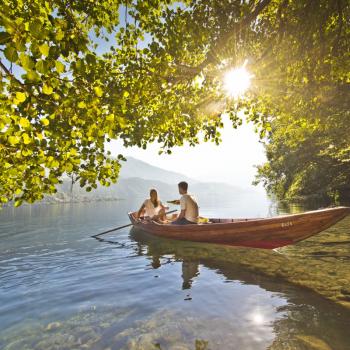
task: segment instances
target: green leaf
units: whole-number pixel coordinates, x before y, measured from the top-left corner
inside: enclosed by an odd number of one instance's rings
[[[38,60],[35,66],[38,72],[42,74],[47,74],[48,70],[48,67],[46,62],[42,60]]]
[[[56,61],[55,63],[56,71],[59,73],[63,73],[65,70],[65,65],[59,61]]]
[[[25,38],[21,38],[17,40],[14,43],[16,49],[21,52],[25,52],[27,48],[26,46],[26,42]]]
[[[34,63],[32,59],[27,55],[23,53],[21,53],[20,56],[20,61],[23,68],[27,71],[29,71],[33,69],[34,67]]]
[[[39,46],[39,51],[40,51],[42,55],[47,56],[45,57],[49,56],[50,46],[46,43],[43,44]]]
[[[96,63],[96,59],[95,55],[89,54],[86,56],[86,61],[90,64],[94,64]]]
[[[23,156],[28,156],[33,154],[32,150],[28,149],[23,149],[25,150],[21,150],[23,151],[21,152]]]
[[[3,45],[11,41],[11,35],[9,33],[5,32],[0,32],[0,45]]]
[[[16,62],[18,59],[18,54],[16,50],[16,49],[11,46],[7,46],[4,51],[4,54],[7,59],[11,62]]]
[[[73,165],[71,163],[67,163],[65,166],[65,171],[69,173],[70,172],[73,170]]]
[[[101,87],[94,87],[95,94],[99,97],[102,97],[103,93],[103,89],[102,91]]]
[[[85,66],[84,61],[83,61],[80,59],[76,61],[75,64],[77,71],[81,73],[85,71]]]
[[[77,154],[77,150],[75,148],[71,148],[69,152],[71,154],[69,155],[76,156]]]
[[[20,126],[24,128],[28,128],[30,125],[30,121],[29,123],[28,119],[21,117],[19,122]]]
[[[19,141],[20,141],[18,136],[9,136],[8,139],[9,143],[13,146],[19,143]]]
[[[27,79],[30,81],[36,82],[40,81],[40,76],[34,71],[28,71],[26,75]]]
[[[78,104],[78,108],[82,108],[80,109],[86,108],[86,103],[84,101],[80,101]]]
[[[22,199],[19,199],[15,200],[14,206],[17,207],[19,207],[23,202],[23,200]]]
[[[60,164],[57,160],[53,160],[50,165],[52,165],[50,166],[56,168],[59,167]]]
[[[45,83],[43,86],[42,90],[44,94],[49,95],[51,95],[53,92],[53,88]]]
[[[117,119],[119,124],[121,128],[125,128],[127,125],[127,121],[126,119],[122,117],[118,117],[118,119]]]
[[[40,20],[36,19],[34,21],[29,24],[29,30],[31,34],[34,38],[40,39],[41,38],[43,33],[42,32],[42,24]]]
[[[47,118],[44,118],[39,121],[45,126],[48,126],[50,122],[49,121]]]
[[[29,144],[31,141],[31,139],[27,133],[23,133],[22,136],[22,137],[24,144]]]
[[[55,36],[55,38],[57,41],[61,41],[65,36],[64,32],[60,30],[58,30]]]
[[[26,99],[26,94],[22,92],[16,92],[16,99],[20,102],[24,102]]]
[[[115,118],[114,114],[110,114],[106,116],[106,121],[114,122]]]

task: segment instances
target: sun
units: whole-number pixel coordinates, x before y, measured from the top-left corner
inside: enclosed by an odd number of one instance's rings
[[[224,77],[224,89],[228,95],[234,98],[238,98],[243,96],[246,91],[247,91],[251,84],[251,80],[252,76],[247,70],[244,64],[243,66],[232,69],[227,72]]]

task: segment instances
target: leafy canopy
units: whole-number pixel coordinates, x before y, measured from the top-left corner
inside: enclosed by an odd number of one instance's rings
[[[205,141],[220,142],[221,115],[225,113],[229,115],[235,128],[241,124],[240,111],[256,124],[262,137],[272,135],[278,118],[287,118],[319,120],[344,113],[348,109],[349,63],[349,31],[348,27],[349,5],[346,0],[328,1],[248,0],[192,1],[174,2],[170,1],[60,0],[2,0],[0,18],[0,68],[1,72],[0,95],[0,201],[5,202],[14,199],[16,205],[41,199],[45,193],[55,193],[55,186],[65,174],[77,180],[88,191],[97,186],[97,181],[106,186],[117,180],[122,155],[113,156],[105,152],[105,143],[113,139],[122,139],[126,147],[135,145],[145,148],[149,142],[157,141],[167,153],[174,145],[182,145],[186,141],[193,145],[199,143],[199,135],[203,135]],[[227,98],[222,87],[223,75],[232,67],[241,65],[248,58],[248,68],[254,76],[254,84],[245,98],[238,100]],[[101,55],[98,50],[97,41],[110,39],[110,49]]]

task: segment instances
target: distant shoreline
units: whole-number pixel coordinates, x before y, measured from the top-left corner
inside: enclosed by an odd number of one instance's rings
[[[88,197],[80,198],[63,199],[51,197],[48,197],[41,200],[42,201],[37,201],[33,203],[24,202],[21,206],[44,205],[48,205],[69,204],[89,203],[100,202],[105,202],[122,201],[126,199],[124,198],[111,197],[101,198],[86,198]],[[4,203],[1,207],[2,208],[10,207],[14,207],[14,203],[13,201],[8,203]]]

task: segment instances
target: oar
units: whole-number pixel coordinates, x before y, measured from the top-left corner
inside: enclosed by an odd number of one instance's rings
[[[108,233],[111,232],[122,229],[123,228],[125,228],[133,225],[132,223],[130,224],[125,225],[112,229],[108,230],[98,234],[90,236],[94,238],[96,238],[97,237]]]
[[[115,231],[120,230],[120,229],[128,227],[133,225],[133,223],[129,223],[131,224],[124,225],[113,229],[108,230],[98,234],[92,236],[90,237],[95,238],[102,235]],[[174,210],[170,211],[164,214],[167,214],[165,215],[176,212],[178,210]]]

